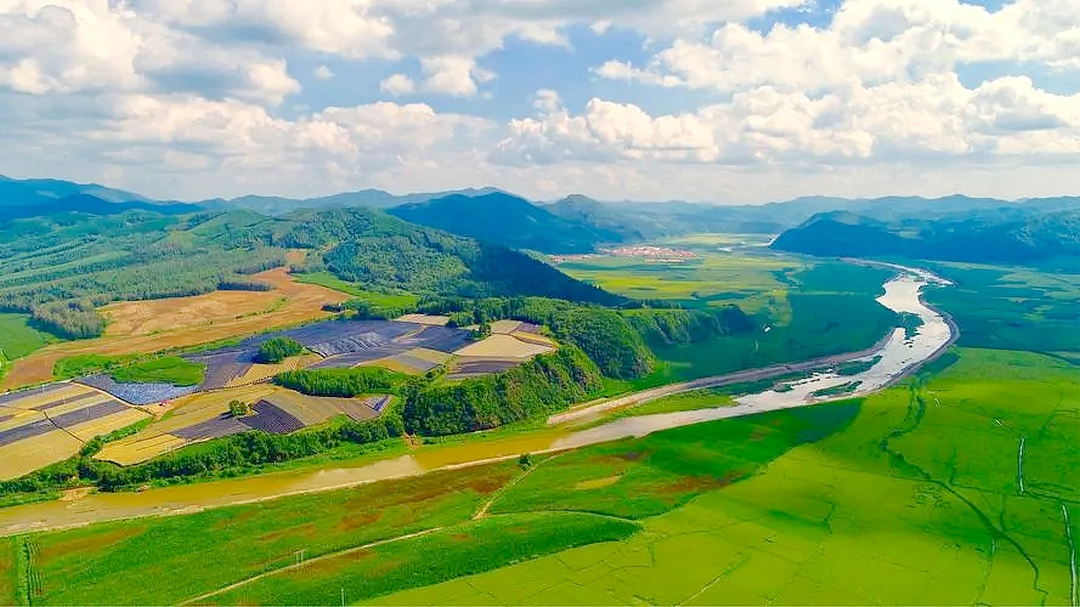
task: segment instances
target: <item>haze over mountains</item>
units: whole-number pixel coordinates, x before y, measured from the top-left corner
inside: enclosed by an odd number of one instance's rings
[[[552,254],[589,253],[599,246],[703,232],[782,234],[774,245],[778,250],[828,256],[890,256],[971,261],[1022,262],[1080,254],[1077,238],[1080,196],[1013,201],[957,195],[942,198],[896,197],[861,199],[810,196],[771,204],[730,206],[687,202],[603,202],[575,194],[553,202],[533,202],[494,188],[396,195],[380,190],[364,190],[308,199],[256,196],[185,203],[151,200],[132,192],[96,185],[47,179],[17,180],[0,177],[0,221],[73,213],[109,215],[138,209],[176,215],[198,211],[249,211],[279,217],[296,211],[360,207],[383,210],[410,223],[513,248]]]

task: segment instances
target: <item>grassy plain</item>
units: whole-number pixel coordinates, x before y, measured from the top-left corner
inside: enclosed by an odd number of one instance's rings
[[[1077,511],[1073,485],[1080,459],[1075,422],[1080,403],[1080,372],[1066,363],[1031,354],[962,349],[960,361],[933,378],[925,377],[865,400],[853,421],[819,442],[804,442],[730,486],[708,488],[680,507],[643,520],[644,531],[625,541],[578,548],[484,574],[377,599],[378,604],[764,604],[1070,604],[1070,554],[1062,508]],[[540,464],[535,472],[502,494],[492,511],[531,510],[553,504],[588,511],[634,513],[642,493],[635,480],[650,478],[625,457],[640,450],[631,442],[583,450]],[[759,442],[743,439],[732,449],[689,444],[682,436],[671,446],[689,450],[666,465],[652,465],[648,455],[637,459],[659,476],[676,466],[719,471],[722,459],[742,463]],[[662,433],[644,440],[657,440],[697,431],[705,435],[747,420],[734,420]],[[1021,477],[1017,449],[1023,437],[1027,439]],[[792,411],[773,415],[774,421],[799,413]],[[826,405],[803,412],[828,410],[842,405]],[[601,448],[610,451],[607,461],[599,457]],[[588,483],[615,477],[613,484]]]
[[[194,312],[189,316],[179,317],[150,333],[125,333],[107,329],[104,337],[49,345],[16,362],[0,385],[1,390],[45,382],[53,377],[53,368],[60,359],[83,354],[114,356],[156,352],[173,348],[181,348],[256,333],[274,328],[293,325],[331,316],[322,309],[324,304],[344,301],[349,297],[341,292],[316,285],[298,283],[285,267],[253,275],[251,279],[271,285],[272,290],[267,292],[240,292],[243,296],[264,300],[268,296],[275,302],[261,313],[235,312],[223,316],[214,311],[219,308],[198,303],[218,297],[234,298],[237,292],[222,291],[200,296],[114,304],[105,308],[106,312],[120,310],[125,306],[139,307],[140,315],[154,316],[159,313],[170,319],[173,309],[189,307]],[[137,332],[138,323],[128,323],[129,330]],[[198,315],[197,310],[207,311],[205,316]]]
[[[30,316],[26,314],[10,313],[0,313],[0,363],[24,357],[49,344],[59,340],[50,334],[37,330],[29,325]]]
[[[931,290],[928,294],[929,301],[947,309],[963,329],[959,343],[963,346],[1053,353],[1070,360],[1080,359],[1080,280],[1080,274],[1041,272],[1026,268],[935,263],[926,265],[957,284],[953,286]]]

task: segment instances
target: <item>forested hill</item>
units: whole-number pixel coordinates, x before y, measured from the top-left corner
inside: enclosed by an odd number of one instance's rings
[[[597,244],[604,242],[619,242],[623,238],[615,232],[560,217],[519,197],[499,192],[478,196],[453,195],[418,203],[400,206],[390,210],[391,214],[410,222],[518,249],[527,249],[554,254],[587,253],[594,251]]]
[[[931,221],[911,219],[892,222],[885,222],[846,212],[833,212],[816,215],[801,226],[783,233],[771,246],[777,250],[823,256],[897,257],[972,262],[1030,264],[1061,257],[1080,256],[1080,210],[1051,213],[1005,213]]]
[[[292,214],[283,219],[271,241],[278,246],[319,249],[323,254],[308,257],[312,260],[310,270],[326,269],[340,278],[379,288],[404,289],[411,292],[476,296],[507,295],[538,295],[583,302],[616,305],[626,300],[571,278],[545,263],[501,245],[484,242],[416,225],[372,209],[341,209],[319,212],[309,211]]]
[[[296,212],[286,217],[272,218],[252,212],[167,214],[157,207],[123,209],[127,203],[96,202],[65,212],[0,220],[0,312],[31,313],[42,327],[62,337],[75,338],[99,336],[105,325],[96,308],[111,301],[148,299],[201,294],[221,288],[259,290],[269,288],[249,276],[269,268],[285,266],[286,248],[311,248],[304,270],[327,270],[340,278],[374,290],[449,295],[539,295],[591,303],[620,304],[623,299],[571,278],[544,263],[510,249],[414,225],[375,210],[360,209]]]

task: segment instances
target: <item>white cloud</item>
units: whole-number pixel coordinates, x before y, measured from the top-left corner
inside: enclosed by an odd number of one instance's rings
[[[820,91],[857,84],[869,85],[899,81],[916,81],[929,75],[947,73],[962,65],[996,62],[1036,63],[1055,69],[1080,69],[1080,0],[1019,0],[996,12],[954,0],[849,0],[840,7],[827,28],[817,29],[805,24],[795,27],[777,25],[764,36],[740,23],[726,23],[704,41],[691,38],[679,39],[653,57],[647,66],[636,67],[614,59],[594,69],[599,76],[615,80],[631,80],[654,85],[730,92],[767,84],[784,90]]]
[[[324,65],[317,66],[313,72],[313,75],[318,79],[322,80],[326,80],[330,79],[334,77],[334,73],[328,66]]]
[[[380,84],[380,90],[385,93],[390,95],[397,96],[411,94],[416,91],[416,86],[413,80],[404,74],[395,74],[383,80]]]

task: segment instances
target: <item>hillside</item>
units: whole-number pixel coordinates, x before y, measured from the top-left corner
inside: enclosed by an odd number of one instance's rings
[[[816,215],[801,226],[783,233],[771,246],[776,250],[824,256],[898,257],[984,263],[1036,263],[1054,258],[1080,255],[1080,210],[1051,213],[1026,212],[1022,213],[1000,211],[990,214],[969,213],[955,218],[932,220],[914,219],[886,222],[847,212],[833,212]]]
[[[266,290],[248,275],[285,264],[286,249],[312,249],[318,252],[307,257],[305,271],[328,271],[340,278],[370,289],[421,294],[474,295],[540,295],[594,303],[617,304],[622,299],[568,277],[552,267],[510,249],[413,225],[376,210],[360,209],[298,212],[276,219],[252,212],[174,214],[195,207],[138,203],[109,203],[85,195],[54,202],[80,211],[24,217],[14,215],[0,223],[0,312],[31,314],[41,327],[63,337],[75,338],[99,336],[105,326],[95,307],[119,300],[139,300],[202,294],[222,288],[233,290]],[[24,207],[9,209],[19,213]]]
[[[521,198],[500,192],[478,196],[452,195],[424,202],[395,207],[388,212],[410,222],[518,249],[526,249],[555,254],[585,253],[592,252],[598,243],[623,240],[617,233],[560,217]]]

